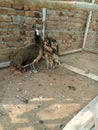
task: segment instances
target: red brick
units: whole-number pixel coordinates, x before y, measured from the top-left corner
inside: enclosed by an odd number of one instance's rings
[[[26,31],[26,36],[31,37],[35,36],[34,35],[34,31]]]
[[[49,19],[49,20],[56,21],[60,18],[57,16],[51,16],[50,14]]]
[[[0,62],[4,62],[9,61],[9,56],[7,55],[1,55],[0,53]],[[2,50],[2,49],[1,48],[1,50]]]
[[[7,46],[10,47],[23,47],[24,45],[22,41],[20,42],[11,42],[7,43]]]
[[[7,31],[5,30],[0,30],[0,36],[8,34],[7,33]]]
[[[25,44],[36,42],[35,41],[33,37],[26,37]]]
[[[20,36],[20,30],[18,29],[14,29],[13,31],[12,29],[12,34],[15,36]]]
[[[42,11],[42,8],[40,8],[36,6],[32,6],[34,5],[30,6],[29,5],[30,10],[35,11]]]
[[[57,15],[57,12],[54,10],[47,9],[47,14],[49,15],[53,14],[51,15]]]
[[[39,12],[34,12],[34,17],[39,18],[43,17],[41,16],[43,15]]]
[[[8,23],[6,24],[2,23],[1,25],[0,23],[0,29],[8,29]]]
[[[23,24],[24,23],[24,19],[25,18],[21,17],[18,19],[17,15],[16,17],[12,17],[12,21],[15,23],[18,23]]]
[[[24,5],[24,10],[26,11],[30,10],[30,7],[26,5]]]
[[[11,16],[0,16],[0,22],[12,22]]]
[[[0,14],[5,14],[8,15],[6,14],[12,15],[16,15],[16,11],[13,9],[2,9],[4,8],[0,9]]]
[[[11,49],[5,48],[7,49],[0,49],[0,55],[6,55],[10,54],[13,50]]]
[[[65,20],[66,22],[65,17],[59,17],[59,21],[61,22],[65,22]]]
[[[21,10],[16,10],[17,14],[17,15],[24,16],[25,14],[25,12]]]
[[[26,30],[28,31],[32,30],[32,25],[26,25]]]
[[[24,8],[24,6],[20,4],[13,4],[12,7],[13,8],[17,10],[23,10]]]
[[[0,49],[6,49],[7,47],[7,45],[5,44],[1,44],[0,42]]]
[[[8,29],[15,29],[19,26],[17,24],[8,24]]]
[[[2,38],[3,42],[19,42],[20,40],[20,38],[19,37],[11,36],[10,37],[6,37]]]
[[[34,17],[34,12],[30,11],[26,11],[25,14],[25,16],[32,17]]]
[[[49,30],[56,30],[58,28],[55,26],[47,26],[46,29]]]
[[[57,25],[57,21],[47,21],[47,24],[50,25]]]
[[[25,21],[26,24],[34,24],[35,22],[35,20],[31,18],[26,18]]]
[[[5,2],[0,2],[0,7],[4,7],[11,8],[11,3]]]

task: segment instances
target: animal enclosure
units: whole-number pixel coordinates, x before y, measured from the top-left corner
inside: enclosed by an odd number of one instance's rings
[[[61,7],[63,5],[57,4],[54,9],[53,6],[50,7],[52,0],[51,0],[49,5],[46,3],[39,4],[34,0],[30,5],[29,1],[21,0],[5,0],[5,3],[1,0],[0,5],[0,83],[0,130],[55,130],[59,130],[63,129],[70,120],[90,101],[95,97],[98,96],[98,45],[98,9],[98,0],[77,0],[75,4],[72,0],[70,2],[67,0],[65,1],[65,5],[69,4],[69,6],[63,6],[63,10]],[[32,25],[37,22],[39,24],[43,40],[47,35],[57,40],[59,47],[59,52],[60,58],[63,63],[58,69],[52,70],[46,70],[44,60],[39,65],[39,72],[37,73],[25,72],[21,77],[10,75],[8,66],[11,59],[18,51],[19,49],[23,48],[29,44],[34,43],[34,30],[32,29]],[[55,2],[51,5],[55,5]],[[48,0],[45,1],[49,3]],[[82,4],[85,6],[80,6]]]

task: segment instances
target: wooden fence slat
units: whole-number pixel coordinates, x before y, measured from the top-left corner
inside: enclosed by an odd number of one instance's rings
[[[4,63],[0,63],[0,68],[9,67],[10,63],[11,62],[2,62]]]

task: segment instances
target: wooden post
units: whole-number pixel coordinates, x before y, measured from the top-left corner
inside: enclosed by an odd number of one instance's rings
[[[42,37],[44,41],[45,35],[45,27],[46,15],[46,8],[43,8],[42,13],[43,11],[43,19],[42,17],[43,24],[43,28],[42,33],[43,31],[43,37]]]
[[[85,32],[83,44],[83,47],[82,48],[84,49],[86,42],[88,31],[91,19],[92,15],[92,11],[90,11],[89,14],[86,27]],[[92,4],[94,4],[95,0],[92,0]]]
[[[68,1],[63,1],[49,0],[0,0],[0,2],[8,2],[20,4],[25,4],[31,6],[33,6],[41,8],[46,8],[58,10],[72,9],[76,9],[90,11],[98,11],[98,5],[96,4],[89,3],[83,2]]]

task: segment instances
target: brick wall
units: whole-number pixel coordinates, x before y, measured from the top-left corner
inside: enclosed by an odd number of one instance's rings
[[[61,51],[66,51],[79,48],[81,47],[83,42],[84,32],[86,24],[88,13],[88,12],[73,10],[65,10],[65,12],[60,11],[48,10],[47,9],[47,14],[46,33],[50,36],[52,36],[56,38],[58,42],[60,47],[60,51],[63,52]]]
[[[40,22],[38,23],[43,23],[41,22],[42,16],[42,9],[34,8],[29,6],[29,7],[25,5],[13,4],[0,2],[0,62],[4,61],[8,61],[10,56],[15,54],[19,48],[24,47],[24,45],[29,44],[33,42],[34,42],[34,30],[32,29],[32,25],[35,23],[36,19]]]
[[[42,9],[32,7],[25,5],[21,5],[6,3],[1,3],[0,1],[0,62],[9,60],[9,56],[15,54],[19,48],[24,47],[25,44],[29,44],[33,42],[34,42],[34,31],[32,28],[32,24],[34,24],[36,19],[38,20],[41,25],[42,23]],[[85,30],[87,20],[88,16],[88,12],[87,11],[77,10],[72,10],[58,11],[47,9],[46,20],[46,36],[48,33],[48,35],[53,37],[56,38],[60,48],[60,52],[63,52],[80,48],[82,47]],[[91,21],[90,28],[87,40],[87,44],[86,45],[87,47],[91,47],[93,48],[98,47],[97,39],[98,31],[97,24],[98,26],[98,16],[97,12],[93,12],[92,20]],[[91,2],[91,0],[81,0],[81,1],[86,2]],[[97,5],[98,4],[98,0],[96,0]],[[91,37],[93,33],[93,40]],[[80,0],[76,0],[78,1],[80,2]]]
[[[56,38],[59,44],[60,50],[60,52],[65,52],[71,50],[77,49],[82,47],[84,35],[85,30],[86,26],[87,19],[88,17],[88,13],[87,11],[77,10],[66,10],[62,12],[62,11],[49,10],[48,8],[47,13],[46,30],[46,32],[47,34]],[[90,0],[78,0],[76,1],[83,2],[90,2]]]

